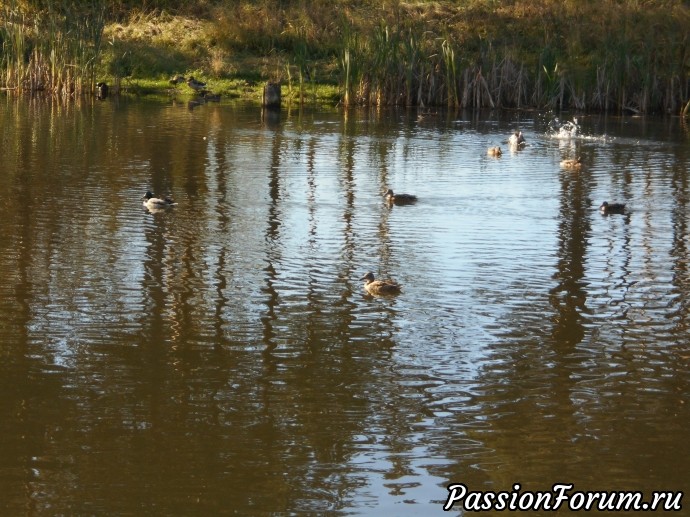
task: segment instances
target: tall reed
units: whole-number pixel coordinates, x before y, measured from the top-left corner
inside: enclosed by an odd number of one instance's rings
[[[456,107],[459,105],[458,86],[455,52],[452,44],[448,39],[444,39],[441,44],[444,65],[445,67],[445,75],[447,79],[447,101],[448,107]]]
[[[0,38],[2,42],[2,55],[0,66],[3,87],[10,90],[34,92],[42,91],[64,96],[70,96],[92,89],[95,82],[94,73],[101,49],[101,38],[105,24],[106,0],[92,0],[87,3],[75,1],[49,2],[41,3],[42,8],[32,7],[30,3],[8,0],[0,11]]]
[[[343,43],[341,51],[340,62],[342,73],[342,84],[343,88],[342,101],[345,106],[349,106],[360,103],[357,94],[357,88],[363,87],[362,59],[362,50],[360,44],[358,35],[349,23],[345,22],[343,25]]]
[[[642,5],[626,1],[627,9],[619,9],[616,2],[604,0],[597,4],[571,2],[561,5],[557,1],[543,0],[530,6],[475,1],[465,10],[444,4],[426,8],[423,4],[394,3],[395,10],[381,11],[377,23],[348,22],[348,34],[358,30],[361,43],[357,54],[352,52],[351,38],[343,38],[341,74],[345,103],[427,105],[445,105],[451,108],[519,107],[640,112],[660,111],[681,112],[690,97],[690,33],[686,30],[690,19],[690,9],[677,0]],[[434,15],[457,21],[454,25],[434,24]],[[354,100],[352,93],[357,87],[362,92],[371,92]],[[425,23],[408,21],[421,14],[429,21]],[[351,71],[356,67],[364,72],[357,79]],[[496,5],[501,11],[501,16],[490,15]],[[655,27],[653,31],[646,30],[646,20]],[[434,9],[447,10],[436,15]],[[567,37],[557,37],[566,30]]]

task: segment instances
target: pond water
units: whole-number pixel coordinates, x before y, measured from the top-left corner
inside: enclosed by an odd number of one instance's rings
[[[558,139],[553,133],[554,114],[532,113],[302,110],[262,113],[259,108],[226,102],[191,108],[183,102],[110,100],[69,104],[1,97],[0,260],[0,507],[6,515],[262,514],[441,515],[450,484],[462,483],[472,491],[549,491],[555,483],[574,483],[574,490],[641,490],[688,491],[690,476],[690,313],[690,135],[678,118],[580,116],[578,136]],[[401,282],[402,294],[384,299],[366,295],[360,278],[368,271]],[[141,205],[145,191],[173,195],[178,205],[153,214]],[[381,195],[388,188],[418,195],[416,205],[388,206]],[[627,203],[626,214],[601,215],[597,209],[603,200]],[[505,142],[520,127],[528,144],[512,153]],[[581,171],[562,170],[561,159],[582,156]],[[503,146],[501,158],[487,157],[488,146]]]

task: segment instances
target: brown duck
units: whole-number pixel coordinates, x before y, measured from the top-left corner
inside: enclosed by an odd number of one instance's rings
[[[580,169],[582,165],[581,158],[582,157],[578,157],[575,159],[568,159],[562,160],[559,165],[563,168],[570,169]]]
[[[373,272],[369,272],[360,279],[365,281],[364,288],[369,294],[377,296],[398,294],[401,290],[401,286],[397,283],[391,280],[376,280]]]

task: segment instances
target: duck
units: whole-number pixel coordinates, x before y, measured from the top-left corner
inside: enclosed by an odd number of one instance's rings
[[[96,94],[97,98],[102,100],[108,97],[108,85],[104,82],[98,82],[96,85]]]
[[[406,193],[399,194],[395,194],[392,189],[388,189],[384,194],[385,198],[389,203],[398,204],[409,204],[413,203],[417,201],[417,196],[410,194],[404,194]]]
[[[397,283],[391,280],[376,280],[374,274],[371,272],[367,272],[360,280],[365,280],[364,289],[370,294],[376,296],[397,294],[401,292],[401,286]]]
[[[625,204],[621,203],[609,203],[606,201],[604,201],[599,209],[602,214],[623,214],[625,211]]]
[[[581,161],[581,157],[578,156],[577,158],[573,159],[567,159],[563,160],[559,163],[562,168],[571,169],[580,169],[582,164]]]
[[[487,155],[495,157],[499,157],[502,155],[502,151],[500,147],[496,146],[494,147],[490,147],[487,151]]]
[[[558,133],[558,137],[564,139],[577,137],[580,129],[577,118],[572,118],[574,120],[565,122],[559,129]]]
[[[525,145],[526,143],[523,135],[521,131],[516,130],[511,136],[510,136],[508,141],[511,147],[520,147]]]
[[[147,191],[143,199],[143,205],[150,210],[157,209],[167,208],[178,204],[171,198],[172,197],[167,196],[163,198],[156,197],[149,191]]]
[[[204,99],[205,101],[210,102],[220,102],[221,96],[220,94],[215,94],[209,91],[201,91],[200,94]]]
[[[198,81],[192,76],[187,81],[187,85],[191,88],[196,91],[201,91],[205,89],[207,83],[202,82]]]
[[[176,86],[176,85],[181,83],[186,82],[186,78],[183,76],[178,74],[169,80],[169,84]]]

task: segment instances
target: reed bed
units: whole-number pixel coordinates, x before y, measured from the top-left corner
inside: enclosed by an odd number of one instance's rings
[[[88,2],[42,2],[40,9],[28,2],[11,0],[3,3],[0,9],[0,86],[5,90],[21,92],[45,92],[68,97],[93,89],[95,81],[95,71],[100,52],[103,29],[106,21],[105,0],[92,0]]]
[[[690,6],[684,0],[601,0],[593,3],[565,0],[534,0],[530,2],[491,0],[390,1],[384,4],[370,0],[224,0],[186,1],[150,0],[148,12],[141,11],[141,3],[125,0],[103,0],[50,2],[9,0],[0,8],[2,53],[0,65],[0,86],[25,91],[45,90],[68,96],[93,86],[96,70],[117,80],[122,77],[146,79],[188,71],[200,76],[286,81],[303,103],[309,87],[316,93],[317,83],[339,85],[341,105],[446,106],[450,108],[546,108],[647,113],[652,112],[689,113],[690,82]],[[176,30],[180,19],[204,20],[189,29]],[[108,39],[107,52],[100,52],[106,22]],[[130,30],[139,23],[145,31]],[[42,8],[26,8],[34,3]]]
[[[507,24],[504,16],[501,25],[485,22],[481,24],[484,30],[492,26],[496,35],[493,39],[472,37],[468,21],[463,26],[465,31],[445,29],[443,34],[397,22],[411,18],[409,11],[389,18],[391,25],[383,23],[372,30],[372,36],[352,47],[352,38],[343,39],[343,104],[406,105],[431,105],[464,108],[521,108],[526,107],[647,113],[656,111],[679,113],[687,104],[690,93],[690,65],[687,28],[690,24],[689,10],[678,2],[660,2],[670,11],[663,17],[658,11],[646,12],[638,10],[617,14],[614,21],[587,15],[584,11],[561,13],[560,17],[573,16],[583,25],[577,30],[570,30],[572,23],[558,17],[551,19],[542,15],[541,27],[533,19],[518,30],[525,37],[517,39],[505,36],[515,31],[516,19]],[[652,37],[648,30],[636,32],[645,25],[644,18],[659,26]],[[602,41],[592,38],[588,30],[594,23]],[[556,35],[560,27],[567,24],[569,28],[563,38]],[[352,69],[371,71],[356,78]],[[357,64],[351,61],[357,55]],[[354,32],[349,26],[346,33]],[[414,42],[413,50],[408,42]]]
[[[526,3],[490,0],[407,2],[396,0],[384,4],[359,0],[299,1],[260,0],[250,3],[227,3],[215,7],[219,12],[233,11],[221,33],[231,53],[251,50],[296,53],[299,70],[331,60],[336,63],[335,73],[343,106],[366,105],[448,106],[452,108],[542,108],[634,112],[681,112],[690,97],[690,7],[681,0],[575,2],[558,0],[536,0]],[[237,15],[251,8],[252,17]]]

